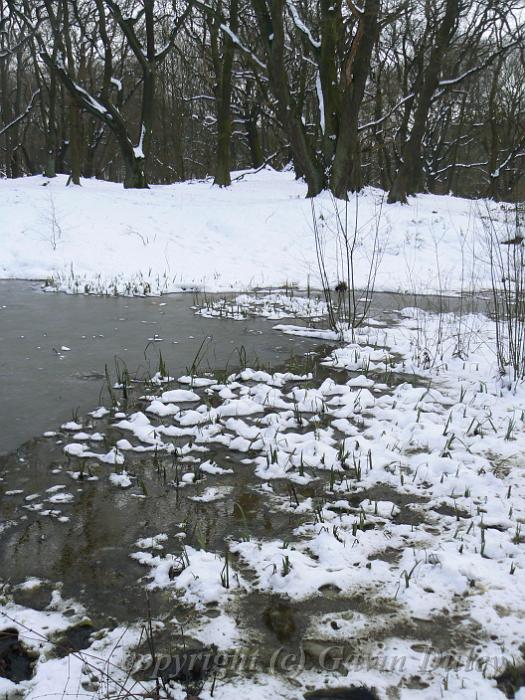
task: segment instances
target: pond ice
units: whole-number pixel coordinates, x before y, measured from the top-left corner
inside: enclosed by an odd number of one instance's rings
[[[243,648],[243,601],[250,596],[268,596],[305,605],[329,592],[344,605],[326,614],[312,615],[302,634],[303,647],[311,653],[335,642],[365,645],[371,655],[403,655],[406,669],[342,666],[343,676],[325,674],[329,684],[359,683],[374,688],[382,699],[394,692],[402,700],[416,697],[413,680],[417,675],[424,683],[424,697],[489,700],[504,696],[495,679],[502,667],[448,667],[436,662],[421,670],[425,648],[436,648],[446,630],[449,653],[461,661],[475,649],[478,658],[520,660],[525,614],[525,482],[522,459],[525,449],[525,389],[496,375],[492,323],[479,315],[467,320],[470,330],[468,358],[456,354],[457,319],[407,309],[389,329],[374,324],[344,335],[344,343],[323,360],[328,378],[246,369],[217,384],[206,378],[181,378],[190,389],[170,389],[144,400],[141,409],[112,416],[111,433],[117,443],[107,452],[94,452],[81,442],[69,442],[63,449],[73,466],[87,459],[132,470],[142,454],[170,455],[184,467],[171,483],[196,502],[209,503],[230,498],[220,479],[237,477],[240,466],[251,471],[252,486],[263,494],[272,517],[281,512],[301,518],[282,538],[249,533],[249,521],[245,537],[228,536],[221,552],[162,533],[138,540],[130,556],[144,568],[143,587],[150,590],[166,589],[176,603],[203,612],[212,606],[220,615],[215,623],[202,616],[185,632],[197,639],[219,642],[221,649]],[[217,687],[214,698],[246,693],[253,697],[297,698],[321,681],[315,670],[304,670],[291,682],[285,675],[270,676],[264,669],[250,677],[236,677]],[[138,496],[137,485],[128,472],[108,472],[110,482]],[[337,338],[329,332],[281,325],[283,333],[317,333],[328,340]],[[46,500],[61,499],[66,518],[68,494],[60,490]],[[49,683],[36,676],[32,685],[41,693],[48,690]],[[40,665],[61,674],[58,662],[41,660]],[[228,463],[214,453],[239,456],[242,461]],[[352,612],[352,600],[367,600],[361,611]],[[302,490],[316,485],[315,498]],[[27,504],[41,495],[29,494]]]

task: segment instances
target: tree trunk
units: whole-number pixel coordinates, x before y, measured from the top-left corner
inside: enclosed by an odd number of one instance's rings
[[[360,142],[358,128],[358,118],[365,91],[366,84],[370,71],[372,55],[379,31],[378,20],[380,8],[380,0],[366,0],[359,24],[346,61],[342,78],[343,92],[341,99],[341,111],[339,123],[339,131],[331,178],[331,190],[336,197],[346,200],[348,190],[357,191],[363,187],[360,154]]]
[[[6,98],[9,94],[9,62],[6,60],[0,62],[0,94],[4,96],[0,101],[0,114],[2,122],[7,125],[11,120],[11,115],[10,102]],[[5,152],[5,171],[6,177],[10,178],[11,152],[11,136],[7,130],[3,135],[2,140],[4,143],[3,149]],[[0,49],[4,49],[2,33],[0,35]]]
[[[232,84],[232,74],[234,54],[234,42],[228,33],[223,40],[223,50],[220,73],[217,77],[217,159],[214,183],[219,186],[231,186],[231,145],[232,129],[231,106]],[[236,34],[238,30],[238,0],[230,0],[229,25],[232,32]]]
[[[325,170],[329,172],[333,164],[340,122],[340,100],[337,59],[338,47],[344,31],[344,26],[341,11],[341,0],[320,0],[321,28],[321,42],[318,63],[319,69],[316,86],[317,98],[319,104],[322,152]]]
[[[10,135],[11,141],[11,178],[19,178],[22,174],[20,160],[20,125],[18,122],[13,128]],[[23,53],[20,49],[16,54],[16,94],[14,102],[14,116],[20,115],[22,109],[22,92],[23,86],[22,82],[23,76]]]
[[[48,178],[52,178],[56,177],[56,157],[57,139],[56,116],[56,105],[57,83],[55,76],[51,75],[49,81],[49,100],[47,126],[45,139],[46,143],[47,157],[43,174]]]
[[[264,161],[263,153],[261,145],[256,121],[253,119],[249,119],[246,125],[252,166],[255,169],[259,168]]]
[[[392,183],[390,156],[386,145],[383,131],[384,127],[383,124],[378,124],[374,129],[374,135],[377,143],[378,149],[379,180],[381,188],[385,191],[389,189]],[[374,113],[374,120],[379,122],[383,113],[383,89],[381,79],[381,72],[379,69],[376,78],[376,91]]]
[[[285,59],[284,0],[271,0],[271,15],[264,0],[255,0],[257,17],[265,43],[268,60],[268,70],[270,83],[277,101],[277,110],[281,126],[287,135],[292,150],[294,162],[298,171],[302,173],[307,183],[307,197],[314,197],[322,191],[326,184],[325,171],[313,145],[308,138],[302,119],[302,114],[298,112],[292,96],[288,80],[288,73]]]
[[[144,170],[144,158],[137,157],[126,149],[126,153],[121,147],[121,152],[124,162],[125,169],[124,188],[127,189],[147,189],[149,188]]]
[[[81,124],[80,111],[71,93],[68,92],[66,97],[67,101],[67,116],[69,139],[70,178],[68,182],[80,187],[81,167],[81,141],[80,126]],[[64,0],[63,6],[64,28],[64,39],[68,64],[71,75],[75,78],[75,66],[70,29],[69,6],[69,0]]]
[[[231,185],[230,164],[231,134],[231,119],[229,113],[229,108],[221,105],[218,110],[218,114],[217,127],[218,131],[217,138],[217,157],[214,184],[223,187]]]
[[[499,177],[496,176],[500,149],[500,130],[498,120],[498,116],[499,106],[497,102],[497,94],[499,83],[501,79],[501,70],[503,63],[502,57],[498,62],[493,73],[489,98],[489,115],[488,113],[489,121],[488,127],[490,136],[489,143],[488,172],[489,183],[486,193],[487,197],[495,200],[499,200]]]
[[[72,184],[79,186],[81,175],[81,121],[80,112],[77,105],[70,96],[69,115],[69,140],[70,144],[69,151],[69,157],[71,169],[71,180]]]
[[[402,152],[401,163],[388,197],[388,203],[407,203],[407,196],[421,191],[423,175],[421,151],[427,120],[435,90],[438,88],[443,56],[453,36],[460,9],[458,0],[446,0],[445,14],[437,31],[437,35],[422,82],[422,86],[418,98],[411,132]]]

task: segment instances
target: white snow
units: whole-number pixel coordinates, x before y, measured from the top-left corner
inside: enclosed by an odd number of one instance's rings
[[[245,642],[241,601],[244,594],[274,596],[300,605],[329,592],[340,601],[363,597],[362,612],[336,606],[332,612],[312,616],[303,634],[304,648],[316,655],[322,643],[366,645],[369,654],[405,658],[405,671],[350,666],[339,676],[299,670],[293,684],[283,676],[239,677],[215,689],[214,700],[233,696],[302,698],[305,689],[330,684],[362,683],[377,689],[379,697],[419,698],[422,689],[410,686],[410,675],[421,674],[426,698],[493,700],[504,696],[496,687],[496,668],[448,669],[439,664],[423,672],[421,646],[451,633],[450,650],[456,656],[472,651],[491,659],[519,658],[525,612],[525,485],[522,456],[525,452],[525,387],[497,374],[494,322],[480,315],[432,314],[413,307],[402,309],[387,327],[373,321],[351,333],[290,325],[276,326],[284,333],[341,342],[322,363],[328,377],[321,382],[316,375],[245,369],[218,383],[210,377],[181,376],[182,388],[162,390],[170,378],[157,377],[158,395],[142,397],[141,411],[115,413],[107,439],[119,433],[108,453],[93,452],[84,441],[101,439],[74,420],[62,425],[73,441],[63,447],[68,467],[87,457],[115,466],[156,451],[174,456],[181,469],[167,487],[184,486],[184,495],[198,510],[215,509],[227,518],[241,472],[245,489],[262,495],[270,522],[274,513],[291,517],[288,530],[250,533],[251,521],[240,528],[226,528],[220,551],[209,551],[181,533],[142,534],[129,554],[145,569],[141,584],[150,589],[167,589],[176,601],[200,613],[215,607],[219,617],[196,616],[189,635],[227,650]],[[266,170],[219,191],[206,182],[152,188],[149,192],[126,192],[109,183],[85,182],[83,189],[65,189],[61,177],[42,190],[38,177],[0,184],[0,221],[6,221],[4,275],[52,277],[66,291],[157,293],[196,285],[210,290],[245,289],[255,285],[316,284],[316,259],[304,187],[289,175]],[[419,291],[454,290],[486,283],[479,204],[455,198],[426,195],[411,199],[410,206],[383,206],[380,289]],[[203,316],[245,319],[257,314],[278,320],[292,315],[315,320],[326,311],[321,300],[276,292],[207,302],[198,311]],[[53,659],[41,654],[35,678],[23,687],[26,697],[54,696],[58,677],[61,689],[80,685],[83,667],[79,659]],[[59,511],[45,509],[43,502],[67,505],[74,497],[60,484],[23,496],[23,490],[5,491],[35,517],[48,516],[68,521]],[[64,233],[55,250],[41,237],[51,190]],[[381,192],[368,188],[358,202],[363,234],[372,229]],[[105,484],[127,489],[133,482],[127,471],[110,472],[97,465]],[[117,639],[115,629],[92,647],[102,656]],[[330,199],[323,194],[315,206],[330,217]],[[356,253],[364,261],[370,253],[365,234]],[[90,415],[102,419],[108,412],[100,407]],[[368,268],[357,263],[356,275],[368,275]],[[66,471],[74,481],[81,481],[81,471]],[[329,268],[334,276],[338,263],[329,257]],[[31,625],[46,622],[35,613]],[[317,497],[300,492],[305,484]],[[61,616],[50,625],[65,626]]]
[[[113,485],[123,489],[128,488],[132,485],[132,482],[126,471],[119,473],[111,473],[109,476],[109,480]]]
[[[120,465],[124,463],[124,457],[115,446],[105,454],[97,453],[90,451],[85,444],[79,443],[69,443],[64,448],[65,453],[71,456],[85,458],[94,458],[106,464],[115,464]]]
[[[221,405],[182,409],[171,417],[172,425],[156,426],[164,436],[181,437],[179,425],[185,425],[194,450],[216,443],[233,452],[254,454],[242,463],[255,469],[252,488],[264,493],[267,508],[304,517],[284,538],[251,536],[227,535],[230,587],[225,586],[225,555],[185,546],[183,558],[178,544],[173,552],[163,536],[160,553],[154,537],[137,542],[132,557],[147,568],[146,587],[170,589],[175,599],[198,610],[217,605],[225,626],[199,619],[191,630],[199,640],[217,640],[221,648],[233,648],[240,640],[229,618],[244,593],[276,596],[299,603],[319,596],[328,588],[337,597],[363,596],[372,610],[333,612],[310,619],[302,647],[317,656],[327,643],[342,644],[352,638],[366,647],[368,654],[402,658],[414,674],[420,672],[428,686],[426,697],[489,698],[503,697],[495,687],[496,666],[484,670],[449,669],[438,664],[422,672],[426,654],[418,649],[418,625],[457,616],[466,635],[475,635],[476,648],[462,648],[460,638],[451,640],[451,652],[466,659],[470,653],[501,660],[514,658],[522,641],[522,621],[525,611],[521,591],[525,561],[521,528],[525,517],[521,455],[525,447],[525,390],[498,376],[495,363],[493,322],[481,316],[436,315],[408,307],[398,314],[398,323],[386,328],[374,323],[346,336],[344,345],[335,349],[323,364],[360,373],[341,382],[331,378],[301,386],[302,377],[246,369],[207,389],[223,399]],[[228,470],[193,456],[208,482],[203,488],[191,470],[182,475],[190,499],[204,505],[228,498],[231,487],[218,481]],[[359,668],[357,678],[349,664],[349,677],[383,691],[381,698],[398,686],[402,700],[416,698],[398,670]],[[303,484],[321,479],[324,471],[324,501],[316,506],[311,496],[295,501],[277,497],[269,483],[276,479]],[[120,424],[148,445],[153,425],[139,412]],[[384,374],[386,357],[391,371],[413,379],[390,384],[377,380]],[[256,697],[270,680],[266,675],[250,680],[250,695]],[[314,678],[299,666],[297,680],[303,689]],[[284,699],[298,697],[282,678],[279,692]],[[459,322],[464,331],[460,344],[468,351],[468,361],[457,354]],[[310,329],[283,326],[284,332],[305,333]],[[386,604],[386,612],[373,613],[373,606]],[[386,549],[396,554],[392,561],[381,556]],[[322,338],[336,338],[330,331],[318,331]],[[440,693],[445,683],[454,693]],[[238,678],[233,688],[248,682]],[[169,451],[169,443],[158,447]]]
[[[109,414],[109,410],[102,406],[91,412],[90,413],[91,416],[96,419],[100,419]]]
[[[16,683],[0,676],[0,693],[3,698],[23,698],[33,700],[44,697],[55,700],[69,696],[91,698],[100,697],[97,691],[91,692],[84,690],[93,679],[112,697],[118,692],[142,690],[145,685],[130,678],[127,669],[129,650],[138,644],[141,632],[140,627],[135,626],[119,627],[109,630],[92,642],[88,649],[67,654],[61,658],[56,658],[53,637],[73,626],[86,621],[85,611],[81,605],[72,600],[63,599],[59,590],[54,590],[49,607],[42,611],[26,608],[3,599],[0,609],[0,630],[9,629],[17,630],[21,642],[35,658],[34,672],[32,679]],[[24,590],[38,587],[41,582],[33,577],[18,586]]]
[[[162,549],[164,544],[160,544],[168,540],[168,535],[165,533],[161,533],[157,535],[150,537],[142,538],[136,541],[135,545],[141,549]]]
[[[305,199],[306,187],[289,172],[280,173],[267,168],[256,174],[244,174],[229,188],[215,188],[210,181],[181,183],[138,191],[125,190],[118,184],[83,179],[81,188],[67,188],[65,175],[50,181],[37,177],[0,181],[0,234],[2,242],[0,278],[46,279],[54,288],[75,292],[139,294],[171,292],[194,288],[210,291],[247,290],[257,286],[279,287],[288,284],[319,286],[310,201]],[[377,289],[418,291],[457,290],[474,282],[489,283],[480,261],[481,214],[486,213],[486,203],[447,196],[421,195],[410,199],[410,206],[383,204],[379,228],[383,254],[377,280]],[[356,284],[365,284],[369,268],[361,263],[370,256],[370,240],[383,192],[368,187],[359,197],[359,223],[363,244],[357,248]],[[327,267],[331,281],[337,282],[337,265],[334,241],[326,234]],[[333,224],[334,212],[330,198],[323,193],[316,201],[317,213]],[[474,260],[477,280],[465,279],[465,262]],[[349,219],[353,228],[356,202],[354,197],[349,203]],[[62,233],[56,238],[57,223]],[[439,254],[439,274],[435,266]]]
[[[193,402],[200,401],[200,397],[194,392],[188,390],[178,389],[167,391],[162,393],[161,398],[162,403],[168,404],[170,403],[174,403]]]
[[[171,406],[151,396],[143,411],[122,415],[112,427],[142,444],[134,445],[122,437],[108,454],[121,456],[120,449],[176,451],[181,464],[196,471],[182,471],[185,494],[200,508],[234,508],[231,473],[246,469],[250,491],[263,493],[265,509],[295,518],[285,534],[250,532],[251,520],[240,531],[227,528],[220,552],[194,547],[184,535],[146,534],[136,541],[129,555],[145,569],[141,584],[150,589],[166,589],[175,602],[198,612],[186,632],[192,637],[230,651],[245,641],[242,596],[271,596],[302,605],[329,592],[342,604],[306,619],[302,648],[290,673],[273,675],[267,666],[249,678],[243,675],[216,686],[213,698],[246,695],[263,700],[270,693],[287,700],[303,697],[306,688],[361,683],[375,688],[381,700],[396,691],[400,700],[411,700],[422,695],[410,685],[410,677],[418,674],[426,685],[424,697],[460,700],[504,700],[494,678],[506,661],[518,657],[523,638],[525,563],[523,528],[525,516],[522,454],[525,450],[525,388],[497,375],[493,322],[481,316],[426,313],[415,308],[405,308],[387,328],[375,323],[345,334],[344,342],[323,361],[327,369],[347,370],[319,382],[314,376],[247,369],[229,376],[222,385],[192,380],[183,383],[202,387],[222,401],[212,407],[195,393],[195,405],[153,419],[151,405]],[[301,653],[319,658],[327,645],[345,645],[351,640],[365,657],[340,666],[341,675],[304,670]],[[66,687],[65,662],[50,658],[39,665],[31,696],[53,690],[52,675]],[[442,634],[451,635],[449,652],[464,665],[451,669],[427,655],[440,652],[431,646]],[[278,496],[284,480],[300,485],[315,482],[322,499]],[[233,470],[218,465],[212,458],[215,443],[233,454],[251,455]],[[366,657],[403,658],[403,669],[367,666]],[[327,340],[338,337],[330,331],[282,325],[283,332],[314,333]],[[93,456],[82,443],[70,443],[64,450],[73,458]],[[42,510],[39,492],[25,496],[26,505],[40,515],[54,515]],[[471,656],[492,659],[490,668],[464,668]],[[124,472],[108,476],[116,486],[130,486],[129,476]],[[46,498],[63,498],[63,483],[46,489]],[[70,677],[79,680],[82,668],[72,659]],[[362,598],[359,613],[343,602]],[[389,383],[384,376],[387,369],[400,380]],[[212,606],[218,617],[200,614]],[[112,632],[97,643],[109,644]],[[187,440],[175,447],[170,438]]]

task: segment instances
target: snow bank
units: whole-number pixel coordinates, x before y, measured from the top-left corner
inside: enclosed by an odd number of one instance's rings
[[[209,181],[157,186],[145,191],[126,191],[118,184],[85,179],[80,187],[66,187],[65,175],[49,181],[39,176],[12,180],[0,180],[0,200],[1,278],[47,279],[58,289],[73,292],[139,294],[157,294],[197,288],[209,291],[245,290],[258,286],[319,285],[310,201],[305,200],[305,184],[295,181],[293,175],[267,169],[255,174],[247,174],[227,189],[215,188]],[[487,209],[485,203],[446,196],[422,195],[411,199],[409,206],[381,204],[385,193],[368,187],[359,198],[359,226],[363,244],[357,247],[356,284],[366,283],[373,236],[379,210],[382,259],[377,282],[377,289],[426,292],[458,290],[462,284],[472,286],[471,271],[482,272],[479,263],[482,233],[479,216]],[[338,281],[334,237],[325,230],[327,266],[331,280]],[[334,210],[329,195],[320,195],[315,206],[329,228],[334,222]],[[353,229],[356,204],[355,199],[349,204],[349,220]],[[474,281],[488,284],[489,278]],[[435,262],[439,254],[439,275]]]

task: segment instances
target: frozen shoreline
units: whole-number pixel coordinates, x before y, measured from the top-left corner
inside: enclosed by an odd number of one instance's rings
[[[99,410],[46,436],[58,455],[45,485],[6,483],[7,543],[16,531],[16,512],[63,533],[75,525],[77,510],[89,492],[128,506],[148,507],[151,484],[143,490],[141,482],[166,469],[165,487],[153,496],[145,525],[132,517],[126,544],[117,540],[121,557],[141,566],[142,575],[131,582],[141,590],[164,591],[173,603],[165,619],[154,621],[156,631],[178,622],[185,609],[191,615],[184,629],[189,638],[228,654],[249,654],[253,644],[262,654],[258,673],[227,676],[215,687],[214,699],[241,692],[265,700],[269,692],[290,700],[300,700],[309,689],[358,685],[374,691],[362,697],[385,699],[396,689],[401,700],[420,696],[488,700],[506,697],[497,678],[520,660],[525,610],[521,593],[525,568],[522,527],[525,520],[523,467],[525,400],[523,385],[508,386],[498,375],[494,347],[494,324],[482,315],[434,314],[408,307],[388,322],[373,321],[352,334],[321,363],[327,375],[246,369],[223,378],[185,376],[170,385],[159,376],[157,389],[127,411],[118,406],[109,413]],[[104,673],[79,663],[85,653],[103,656],[118,629],[74,656],[74,673],[67,677],[67,664],[55,662],[41,649],[35,677],[21,686],[29,699],[45,691],[58,698],[69,683],[100,688]],[[264,607],[268,599],[285,601],[298,621],[300,647],[291,667],[268,673],[267,655],[295,650],[289,641],[271,638],[285,624],[271,611],[269,621],[246,613],[258,599]],[[290,518],[286,531],[265,530],[245,516],[235,518],[239,481],[263,505],[269,521]],[[210,532],[203,525],[197,535],[178,518],[166,520],[181,498],[196,508],[201,519],[208,508],[224,514]],[[117,649],[125,669],[140,668],[136,635]],[[335,340],[333,331],[280,325],[282,331]],[[37,614],[9,603],[5,608],[24,638],[15,618],[31,615],[32,625],[42,624]],[[331,658],[322,675],[304,661]],[[296,312],[312,310],[308,299],[289,299]],[[117,682],[135,683],[121,667],[115,671]],[[175,682],[172,697],[183,700],[184,686]],[[257,311],[268,314],[275,299],[269,298]],[[247,298],[234,311],[250,311]],[[517,685],[515,698],[523,699],[525,690]],[[210,698],[209,682],[199,697]],[[324,600],[319,610],[307,607]]]
[[[121,185],[93,180],[84,180],[81,187],[66,187],[65,175],[50,181],[38,176],[12,180],[0,180],[0,235],[4,244],[0,262],[0,278],[48,280],[52,287],[66,292],[124,294],[156,294],[196,290],[211,292],[238,291],[293,285],[301,288],[320,287],[312,222],[311,202],[305,199],[305,186],[289,172],[279,173],[270,169],[248,175],[225,190],[213,186],[208,182],[187,182],[140,191],[124,190]],[[386,205],[383,191],[367,187],[358,197],[359,242],[356,248],[356,287],[366,285],[373,233],[378,225],[382,259],[376,281],[376,290],[415,293],[451,293],[490,287],[490,274],[484,262],[482,216],[487,206],[499,212],[499,205],[447,196],[421,195],[410,199],[410,205]],[[337,283],[337,255],[333,234],[334,210],[331,198],[326,193],[315,199],[316,216],[323,216],[326,263],[331,282]],[[348,208],[350,227],[355,225],[356,199],[351,197]]]

